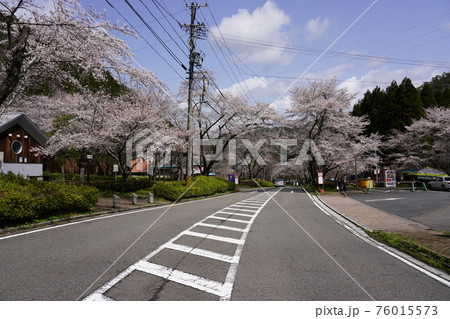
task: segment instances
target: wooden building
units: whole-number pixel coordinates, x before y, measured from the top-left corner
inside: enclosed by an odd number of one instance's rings
[[[19,112],[12,112],[0,114],[0,172],[6,173],[10,171],[23,176],[42,176],[43,170],[43,160],[42,156],[32,151],[32,149],[45,145],[48,140],[47,136],[23,113]]]

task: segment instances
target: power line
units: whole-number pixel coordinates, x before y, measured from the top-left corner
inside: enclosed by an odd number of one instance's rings
[[[144,24],[147,28],[164,48],[169,54],[183,69],[187,70],[187,69],[182,62],[175,54],[159,36],[154,30],[148,23],[128,0],[124,0],[127,4],[136,15]]]
[[[246,73],[244,74],[251,75],[258,77],[262,77],[279,79],[283,79],[292,80],[298,78],[293,76],[287,76],[271,75],[263,74]],[[336,79],[337,82],[353,82],[357,83],[376,84],[389,84],[392,82],[374,81],[355,80],[343,79]],[[319,78],[311,78],[303,77],[299,80],[312,81],[325,81],[329,79]]]
[[[333,51],[329,50],[326,55],[328,57],[337,57],[355,59],[382,60],[380,61],[400,64],[421,65],[426,65],[442,67],[446,68],[450,67],[450,62],[418,60],[394,58],[389,58],[385,56],[379,56]],[[246,38],[231,35],[227,35],[227,42],[244,43],[248,45],[259,46],[289,51],[290,52],[294,52],[316,56],[321,53],[321,50],[304,47],[288,45],[279,43],[274,43],[262,41],[258,41]],[[431,33],[445,29],[444,27],[438,29],[420,36],[417,36],[408,40],[403,41],[401,44],[411,41],[430,34]],[[380,51],[391,48],[400,44],[398,43],[392,46],[376,51]],[[211,34],[215,37],[214,33]]]
[[[151,11],[145,3],[141,0],[140,1],[150,14],[161,27],[170,38],[175,44],[183,53],[186,57],[188,56],[173,37],[159,21],[156,17]],[[155,1],[152,2],[154,3],[156,7],[156,5]],[[169,25],[171,26],[170,22]]]
[[[235,66],[239,73],[241,77],[242,81],[239,81],[239,80],[230,65],[227,58],[226,58],[224,53],[225,60],[230,69],[234,76],[238,84],[241,88],[242,90],[242,87],[240,83],[244,84],[248,93],[251,97],[254,102],[256,102],[256,100],[252,94],[251,95],[251,91],[248,87],[246,83],[242,74],[237,66],[230,49],[229,48],[225,42],[225,45]],[[208,7],[210,14],[213,19],[213,20],[216,25],[218,30],[222,37],[223,39],[223,35],[222,35],[217,22],[210,8]],[[243,91],[244,95],[248,97],[248,96],[244,89]],[[216,38],[214,35],[213,38],[214,39],[216,43],[218,43]],[[213,48],[211,45],[211,49],[215,52]],[[219,44],[218,47],[220,48]]]
[[[159,52],[154,48],[138,30],[129,22],[129,20],[124,17],[124,15],[111,4],[110,1],[106,0],[105,0],[111,7],[112,8],[124,19],[127,23],[148,45],[173,71],[180,77],[182,78],[184,77],[180,74],[178,72]]]

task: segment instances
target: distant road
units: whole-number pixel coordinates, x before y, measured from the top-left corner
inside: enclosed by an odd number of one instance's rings
[[[299,189],[284,188],[263,192],[244,192],[176,205],[169,209],[162,207],[115,215],[22,234],[18,236],[0,237],[0,300],[82,300],[86,298],[101,300],[352,300],[450,300],[449,287],[397,259],[357,236],[316,207],[309,197]]]
[[[361,193],[347,193],[350,197],[363,203],[395,215],[415,221],[441,231],[450,231],[450,192],[446,191],[424,191],[420,190],[415,192],[404,190],[374,190],[369,194]]]

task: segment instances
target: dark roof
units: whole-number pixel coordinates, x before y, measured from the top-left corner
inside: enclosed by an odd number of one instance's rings
[[[35,123],[31,121],[25,113],[19,112],[7,112],[9,113],[4,113],[0,115],[0,134],[4,132],[9,129],[15,125],[19,125],[32,137],[43,147],[48,141],[48,137],[39,129]]]

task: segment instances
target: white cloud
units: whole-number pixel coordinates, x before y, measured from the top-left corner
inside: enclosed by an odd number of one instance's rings
[[[223,89],[223,91],[227,91],[236,96],[241,96],[245,97],[246,93],[250,94],[256,98],[256,96],[261,97],[261,95],[265,93],[270,87],[270,85],[264,77],[252,77],[238,83],[233,84],[231,87]]]
[[[269,80],[264,77],[252,77],[235,84],[228,88],[222,89],[222,91],[227,91],[237,96],[246,97],[251,95],[257,102],[263,102],[270,103],[270,106],[279,112],[280,114],[284,114],[286,109],[290,106],[290,97],[288,93],[281,95],[290,85],[292,81],[274,80]],[[247,95],[242,92],[246,91]]]
[[[333,65],[335,66],[320,69],[314,72],[310,72],[305,74],[303,77],[305,79],[309,79],[313,81],[316,80],[329,80],[335,77],[340,78],[344,75],[347,70],[352,68],[355,66],[351,63],[340,63],[342,64]]]
[[[414,86],[418,87],[426,81],[430,81],[433,76],[444,73],[431,67],[421,66],[414,67],[407,69],[398,69],[390,70],[387,66],[377,69],[373,69],[360,77],[354,76],[342,82],[337,86],[340,88],[347,88],[349,92],[357,95],[353,102],[354,103],[363,98],[364,94],[367,90],[372,90],[377,86],[384,89],[394,80],[399,84],[407,76],[412,82]]]
[[[305,27],[306,39],[308,42],[312,42],[314,40],[318,38],[327,31],[331,24],[331,23],[328,18],[323,19],[317,18],[315,19],[310,19],[307,23]]]
[[[211,32],[217,40],[221,41],[223,36],[227,42],[228,47],[242,59],[246,62],[252,62],[264,65],[277,64],[287,65],[292,61],[293,55],[280,48],[272,48],[269,43],[286,44],[290,43],[290,38],[289,31],[285,28],[290,26],[291,22],[289,15],[282,10],[278,8],[275,2],[268,0],[262,7],[256,8],[252,13],[245,9],[239,9],[237,14],[230,17],[223,18],[219,26],[211,28]],[[254,43],[267,43],[269,46]]]

